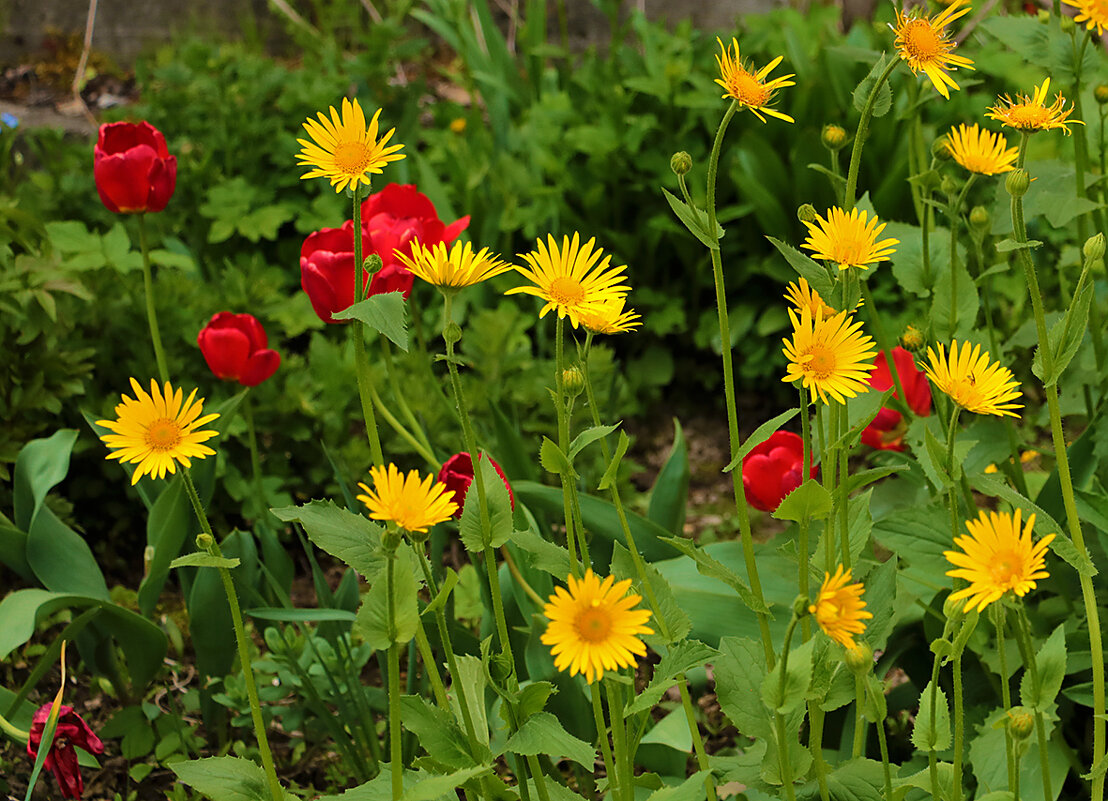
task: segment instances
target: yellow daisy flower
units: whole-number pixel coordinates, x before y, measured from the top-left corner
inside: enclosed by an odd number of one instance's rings
[[[955,20],[970,12],[968,0],[955,0],[932,19],[915,10],[908,12],[896,11],[895,39],[894,44],[902,60],[906,62],[915,75],[923,71],[943,98],[949,99],[948,86],[958,91],[959,87],[946,71],[961,68],[974,69],[971,59],[952,54],[955,45],[945,28]]]
[[[764,113],[792,124],[793,118],[768,106],[779,88],[795,85],[792,74],[768,79],[768,75],[783,61],[781,56],[774,59],[760,70],[752,71],[752,65],[746,65],[741,61],[738,40],[733,37],[730,51],[717,36],[722,53],[716,57],[721,76],[714,81],[726,90],[722,97],[737,100],[742,108],[748,108],[765,124]]]
[[[1046,78],[1040,86],[1036,87],[1032,96],[1017,94],[1014,101],[1007,95],[998,98],[997,105],[989,108],[986,116],[1001,123],[1006,126],[1024,132],[1033,133],[1038,131],[1062,128],[1065,134],[1070,134],[1068,124],[1084,124],[1081,120],[1068,120],[1075,107],[1064,108],[1066,100],[1060,93],[1056,93],[1055,100],[1050,106],[1045,105],[1050,79]]]
[[[956,601],[968,598],[965,611],[980,610],[1002,597],[1009,590],[1021,597],[1036,587],[1036,579],[1047,578],[1049,574],[1045,569],[1045,551],[1056,534],[1048,534],[1032,545],[1032,537],[1035,515],[1031,514],[1021,531],[1021,511],[1016,509],[1015,513],[982,511],[978,519],[966,523],[969,534],[955,538],[954,543],[962,551],[945,551],[944,555],[956,569],[947,571],[946,575],[967,580],[970,585],[951,594],[950,601]]]
[[[337,192],[343,191],[347,186],[371,185],[370,174],[380,174],[387,163],[404,159],[404,155],[397,153],[404,145],[386,145],[396,130],[391,129],[378,141],[378,122],[380,108],[373,116],[367,129],[364,113],[357,100],[343,98],[341,118],[334,106],[330,107],[330,120],[323,112],[318,113],[318,121],[308,118],[303,126],[313,141],[296,139],[303,149],[297,154],[298,165],[313,167],[300,178],[327,177]]]
[[[849,649],[855,649],[854,635],[863,633],[866,625],[861,621],[874,617],[870,612],[865,611],[866,604],[862,599],[864,588],[862,583],[851,583],[851,569],[845,569],[840,563],[834,575],[825,572],[825,578],[815,602],[809,606],[809,613],[813,615],[821,629],[827,636]]]
[[[632,309],[625,309],[626,298],[621,298],[590,304],[586,304],[578,311],[579,323],[588,330],[595,334],[611,335],[629,332],[641,325],[640,315]]]
[[[1021,396],[1018,383],[1009,369],[997,363],[990,363],[989,351],[982,351],[981,346],[964,342],[960,350],[956,340],[951,343],[949,358],[942,344],[938,345],[938,353],[929,347],[927,353],[929,363],[924,364],[924,370],[930,380],[959,406],[974,413],[1019,417],[1014,410],[1022,408],[1021,404],[1011,403]]]
[[[976,124],[968,126],[964,124],[952,129],[946,134],[945,147],[955,161],[970,172],[989,176],[1012,171],[1019,154],[1018,148],[1007,146],[1007,141],[1001,134],[982,129]]]
[[[544,613],[550,622],[540,639],[542,643],[550,646],[556,668],[574,675],[583,674],[589,684],[602,678],[605,670],[615,670],[635,665],[635,656],[644,656],[647,648],[638,636],[653,634],[653,630],[645,625],[651,616],[651,611],[633,608],[643,599],[637,594],[625,595],[632,584],[630,578],[616,583],[611,575],[602,580],[589,569],[581,580],[569,575],[567,580],[568,590],[558,586],[544,608]]]
[[[459,288],[473,285],[510,270],[511,266],[492,255],[486,247],[475,254],[470,243],[455,242],[452,247],[440,242],[429,249],[416,240],[412,242],[412,258],[397,250],[395,256],[417,277],[435,286]]]
[[[355,496],[369,509],[371,519],[395,522],[399,527],[410,532],[425,532],[431,526],[452,518],[459,506],[453,501],[454,493],[430,475],[421,481],[418,471],[413,469],[404,477],[395,465],[390,463],[387,468],[376,466],[370,468],[370,475],[374,484],[373,490],[363,483],[358,486],[367,494]]]
[[[821,310],[824,318],[831,318],[838,311],[824,301],[817,291],[811,288],[805,278],[801,277],[797,283],[788,283],[784,298],[791,303],[798,312],[807,308],[813,317]]]
[[[840,403],[845,403],[845,399],[869,390],[869,375],[874,367],[873,360],[876,354],[873,338],[861,333],[862,322],[856,322],[844,311],[825,319],[821,310],[813,317],[809,309],[805,308],[798,314],[790,309],[788,313],[794,329],[792,339],[783,339],[785,356],[789,360],[786,375],[782,380],[788,382],[802,381],[802,387],[810,389],[814,401],[816,395],[827,404],[829,396]]]
[[[815,222],[803,221],[809,232],[808,238],[801,247],[813,251],[813,257],[837,263],[841,271],[853,267],[868,269],[869,265],[888,259],[895,251],[894,245],[899,244],[899,240],[891,238],[878,241],[878,237],[885,227],[886,223],[879,223],[876,216],[867,221],[868,213],[855,208],[849,214],[836,206],[828,210],[826,219],[817,215]]]
[[[564,236],[560,247],[552,235],[548,235],[547,243],[537,239],[536,250],[520,255],[531,268],[515,266],[516,270],[536,285],[511,288],[505,294],[525,293],[539,297],[548,302],[540,311],[540,318],[553,308],[560,317],[568,316],[575,329],[580,321],[580,312],[597,303],[608,303],[624,297],[631,287],[623,283],[626,266],[610,267],[611,255],[603,255],[603,249],[594,247],[595,239],[591,237],[582,247],[578,232],[571,238]]]
[[[190,467],[192,458],[200,459],[216,454],[214,450],[202,443],[218,435],[216,430],[197,430],[220,416],[216,413],[201,416],[204,398],[195,399],[196,389],[183,401],[183,392],[166,382],[163,390],[151,379],[149,394],[144,391],[136,379],[130,378],[135,397],[122,396],[122,402],[115,407],[116,420],[100,420],[96,423],[114,432],[100,437],[112,451],[107,458],[130,464],[137,464],[132,477],[132,486],[145,474],[158,479],[176,472],[176,461],[186,468]]]
[[[1097,35],[1103,35],[1105,29],[1108,25],[1108,2],[1104,0],[1063,0],[1063,4],[1076,8],[1078,12],[1073,19],[1077,24],[1086,23],[1087,30],[1096,29]]]

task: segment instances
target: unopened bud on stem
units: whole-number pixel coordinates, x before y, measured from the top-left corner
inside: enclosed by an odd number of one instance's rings
[[[1008,174],[1005,184],[1006,189],[1012,197],[1021,197],[1027,192],[1030,182],[1030,177],[1026,170],[1021,169],[1017,169]]]
[[[691,170],[692,164],[692,158],[686,151],[680,151],[672,154],[670,165],[673,172],[679,176],[684,176]]]
[[[838,151],[846,145],[849,137],[847,131],[837,124],[826,124],[822,130],[821,139],[824,146],[833,151]]]
[[[818,215],[813,205],[809,203],[806,203],[797,208],[797,219],[803,223],[815,223]]]
[[[1086,261],[1094,262],[1099,261],[1104,257],[1106,246],[1105,237],[1103,233],[1098,233],[1086,240],[1083,247],[1083,254]]]

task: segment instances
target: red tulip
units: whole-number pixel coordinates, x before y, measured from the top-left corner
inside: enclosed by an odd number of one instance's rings
[[[907,405],[918,416],[930,416],[932,401],[930,386],[924,372],[917,368],[911,353],[898,345],[893,350],[893,358],[901,384],[907,397]],[[874,448],[900,451],[904,450],[903,437],[907,427],[900,412],[884,406],[875,418],[862,433],[861,439],[863,443]],[[884,350],[876,356],[875,368],[870,375],[870,386],[882,393],[894,385]],[[899,397],[899,393],[894,392],[894,397]]]
[[[59,715],[52,745],[44,761],[44,766],[54,774],[63,797],[79,799],[83,792],[83,780],[78,764],[78,758],[75,746],[95,755],[104,752],[104,744],[71,706],[63,705],[59,709]],[[32,759],[37,757],[52,704],[48,703],[40,707],[34,714],[26,751]]]
[[[474,476],[471,455],[467,452],[460,452],[450,457],[442,467],[437,480],[454,493],[453,499],[458,508],[454,516],[460,519],[465,498]],[[514,511],[514,493],[501,467],[492,457],[488,456],[490,462],[508,490],[511,507]],[[479,454],[479,460],[488,454]]]
[[[280,354],[267,347],[268,341],[264,329],[255,317],[247,313],[237,314],[224,311],[214,315],[209,322],[198,334],[198,344],[209,367],[219,379],[234,380],[244,386],[253,387],[271,377],[280,365]]]
[[[748,502],[758,510],[774,512],[785,497],[802,484],[803,441],[799,435],[785,431],[777,431],[764,442],[755,447],[743,461],[742,473],[745,495]],[[808,477],[815,478],[818,473],[818,467],[811,465]]]
[[[420,243],[429,248],[438,243],[451,243],[468,226],[470,219],[468,215],[446,226],[441,220],[432,202],[413,185],[389,184],[383,190],[372,195],[362,203],[363,228],[372,241],[373,252],[380,254],[385,266],[399,262],[394,254],[397,250],[410,258],[412,241],[418,239]]]
[[[120,122],[100,126],[98,141],[94,149],[94,177],[99,196],[106,207],[114,213],[160,212],[164,209],[175,189],[177,166],[176,157],[169,155],[165,139],[161,132],[147,122],[137,123]]]

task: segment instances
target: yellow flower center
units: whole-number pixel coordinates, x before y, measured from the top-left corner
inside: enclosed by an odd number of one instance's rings
[[[570,276],[559,276],[552,281],[548,290],[549,295],[558,305],[567,306],[577,304],[584,300],[586,294],[583,286],[578,280]]]
[[[1014,577],[1020,572],[1021,561],[1014,552],[1008,552],[996,553],[986,569],[994,584],[999,587],[1012,586]]]
[[[575,627],[579,636],[584,640],[591,643],[602,642],[607,638],[611,629],[611,617],[605,609],[599,608],[599,601],[593,600],[591,605],[578,614],[575,621]]]
[[[815,346],[808,356],[807,369],[818,379],[824,380],[830,377],[834,373],[836,365],[835,354],[833,350],[824,346]]]
[[[921,61],[927,61],[944,53],[946,48],[944,42],[937,31],[927,19],[914,19],[904,24],[901,35],[904,49],[915,59]]]
[[[177,447],[181,441],[181,427],[175,420],[167,418],[159,418],[149,425],[145,433],[145,443],[155,451],[168,451]]]
[[[739,70],[730,77],[730,91],[731,95],[747,106],[760,107],[765,105],[770,100],[770,91],[750,73],[745,70]]]
[[[346,142],[335,148],[333,156],[335,165],[340,172],[351,175],[362,174],[371,162],[372,151],[364,142]]]
[[[1008,109],[1007,116],[1011,126],[1020,129],[1037,129],[1045,126],[1049,121],[1051,116],[1049,110],[1044,106],[1032,104],[1020,104]]]

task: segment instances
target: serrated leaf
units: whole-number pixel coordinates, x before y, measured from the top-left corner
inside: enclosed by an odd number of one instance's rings
[[[1081,282],[1070,305],[1061,319],[1055,322],[1048,334],[1048,341],[1053,360],[1051,372],[1047,376],[1042,363],[1042,347],[1036,350],[1031,370],[1043,381],[1045,387],[1050,387],[1057,383],[1065,369],[1073,359],[1085,336],[1088,326],[1089,309],[1093,295],[1093,281],[1086,280],[1087,274],[1083,273]]]
[[[644,562],[643,567],[649,587],[649,594],[643,585],[629,552],[620,542],[614,542],[611,563],[611,573],[621,580],[630,578],[637,594],[644,598],[652,597],[657,606],[655,613],[662,618],[651,626],[667,645],[683,639],[691,629],[691,622],[674,595],[672,588],[653,565]]]
[[[595,426],[588,428],[583,431],[571,442],[568,456],[571,461],[588,445],[613,432],[620,426],[620,423],[608,426]]]
[[[420,696],[400,696],[400,707],[404,728],[416,736],[420,745],[435,762],[455,770],[483,766],[483,760],[477,760],[471,753],[465,736],[451,714],[433,705]]]
[[[548,541],[531,529],[513,531],[511,539],[514,544],[531,555],[531,564],[535,569],[542,570],[562,582],[571,572],[571,561],[569,553],[564,547]]]
[[[773,237],[766,237],[801,277],[805,278],[809,285],[824,298],[831,298],[833,294],[833,287],[831,279],[826,270],[819,264],[809,257],[790,245]]]
[[[368,580],[374,577],[385,564],[385,557],[381,550],[381,536],[382,528],[365,517],[337,507],[332,501],[316,501],[300,506],[292,506],[270,509],[279,520],[286,522],[300,522],[309,538],[317,547],[344,562]]]
[[[218,557],[204,552],[196,552],[181,556],[173,560],[169,565],[171,569],[185,567],[234,568],[240,565],[240,559],[234,558]]]
[[[852,95],[853,106],[859,112],[863,111],[873,91],[878,79],[885,68],[885,57],[883,54],[874,65],[870,72],[857,86]],[[883,117],[891,109],[892,101],[892,93],[887,80],[882,85],[876,96],[872,110],[873,118]]]
[[[775,519],[795,521],[818,519],[824,517],[832,510],[833,502],[831,495],[817,480],[808,479],[784,498],[772,515]]]
[[[675,644],[662,658],[655,668],[651,682],[624,708],[624,716],[628,716],[650,709],[675,682],[679,675],[709,662],[719,656],[720,652],[696,640],[688,639]]]
[[[383,650],[394,644],[405,644],[413,638],[419,622],[419,613],[417,599],[418,587],[414,576],[409,546],[403,545],[395,552],[394,559],[392,591],[395,615],[395,619],[391,625],[388,616],[387,567],[380,570],[373,578],[369,591],[364,595],[355,620],[355,628],[371,647],[377,650]]]
[[[505,751],[526,756],[535,756],[542,754],[554,757],[566,757],[591,770],[596,762],[596,751],[593,746],[567,732],[555,716],[547,712],[538,712],[527,719],[508,740],[505,746]]]
[[[806,700],[812,676],[812,653],[817,638],[812,638],[798,647],[790,650],[787,666],[783,661],[778,661],[773,670],[765,677],[761,689],[763,703],[776,713],[786,715],[800,707]],[[784,664],[786,671],[782,682],[782,668]]]
[[[358,320],[386,337],[404,351],[408,351],[408,336],[405,320],[405,301],[401,292],[390,292],[381,294],[372,295],[364,300],[332,315],[334,319],[342,320],[351,319]]]
[[[706,797],[706,781],[709,775],[709,771],[698,771],[676,786],[666,786],[652,792],[646,801],[698,801]],[[681,713],[677,711],[670,715],[677,715]]]
[[[182,782],[213,801],[272,801],[272,795],[265,773],[261,767],[248,759],[225,756],[171,763],[169,767]],[[289,793],[285,792],[285,799],[294,799]]]
[[[708,222],[706,213],[699,209],[690,206],[664,188],[662,190],[666,199],[674,213],[690,232],[709,249],[718,250],[719,246],[718,239],[723,238],[724,232],[717,222],[715,239],[709,233]]]
[[[1037,240],[1029,240],[1025,242],[1019,242],[1010,238],[1007,238],[995,244],[995,248],[998,253],[1005,253],[1025,249],[1034,249],[1040,247],[1043,243]]]
[[[467,550],[480,553],[487,546],[497,549],[511,538],[513,529],[512,522],[513,512],[509,492],[503,480],[492,465],[491,459],[480,456],[477,460],[484,486],[489,529],[486,533],[483,527],[480,506],[480,496],[475,479],[471,486],[472,492],[467,492],[459,525],[459,536]]]
[[[766,739],[774,736],[773,718],[761,699],[760,690],[765,677],[764,654],[761,645],[748,638],[723,637],[720,642],[720,655],[714,663],[717,699],[723,711],[741,732],[749,736]]]
[[[1020,682],[1021,701],[1023,705],[1044,713],[1054,702],[1060,690],[1066,672],[1067,656],[1063,626],[1058,625],[1036,654],[1035,659],[1039,682],[1038,689],[1031,680],[1031,671],[1025,671]]]
[[[573,468],[566,454],[550,439],[544,436],[540,448],[540,463],[545,470],[552,473],[570,476],[574,474]]]
[[[951,729],[948,702],[943,691],[929,683],[921,694],[919,709],[911,737],[913,744],[922,751],[941,751],[950,747],[951,739]],[[932,734],[932,720],[931,709],[932,693],[934,693],[935,708],[934,729]]]
[[[492,766],[477,766],[444,774],[431,776],[424,778],[405,790],[400,801],[434,801],[448,795],[455,796],[454,790],[466,782],[491,770]]]
[[[741,577],[706,552],[691,541],[675,537],[659,538],[695,561],[698,571],[702,575],[717,579],[728,585],[740,598],[745,605],[756,613],[768,613],[769,611],[765,604],[757,599]]]

